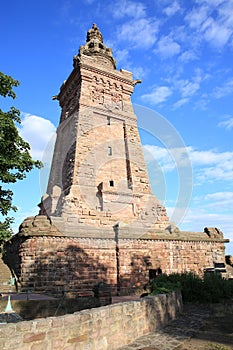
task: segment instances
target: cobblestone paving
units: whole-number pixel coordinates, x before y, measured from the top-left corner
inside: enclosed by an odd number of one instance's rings
[[[170,323],[164,327],[152,333],[150,333],[139,338],[132,343],[126,346],[118,348],[118,350],[171,350],[175,349],[179,346],[186,340],[196,333],[195,331],[199,330],[203,324],[205,319],[209,317],[210,312],[207,308],[198,306],[190,305],[186,305],[183,312],[180,317]]]

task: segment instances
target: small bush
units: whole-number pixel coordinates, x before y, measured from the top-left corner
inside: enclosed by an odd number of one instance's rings
[[[168,275],[164,274],[159,276],[153,281],[151,285],[151,289],[152,295],[171,292],[181,288],[184,302],[191,302],[214,303],[221,302],[224,300],[229,299],[233,297],[233,281],[223,279],[220,275],[216,274],[207,274],[202,278],[191,272],[180,274],[174,274]]]
[[[218,344],[208,344],[206,348],[205,346],[205,350],[230,350],[232,349],[227,346],[222,345]]]

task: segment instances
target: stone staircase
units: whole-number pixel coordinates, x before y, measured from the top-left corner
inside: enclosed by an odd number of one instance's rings
[[[11,274],[10,270],[9,269],[6,264],[2,261],[2,257],[0,253],[0,293],[9,292],[9,285]]]

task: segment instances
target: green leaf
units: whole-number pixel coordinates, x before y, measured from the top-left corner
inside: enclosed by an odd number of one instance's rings
[[[30,154],[30,145],[20,136],[16,124],[21,124],[20,111],[14,107],[11,107],[9,111],[5,112],[0,108],[0,213],[3,216],[7,216],[10,210],[16,211],[18,209],[12,204],[13,196],[13,192],[9,189],[5,188],[3,184],[9,184],[14,183],[25,178],[27,173],[31,171],[34,168],[42,168],[42,162],[33,160]],[[0,95],[3,97],[17,98],[13,88],[18,86],[20,82],[1,72],[0,72]],[[13,219],[6,217],[5,221],[0,222],[0,244],[11,235],[10,225]]]

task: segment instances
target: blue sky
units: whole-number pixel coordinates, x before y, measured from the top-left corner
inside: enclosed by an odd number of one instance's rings
[[[172,217],[177,204],[177,197],[180,190],[188,195],[177,223],[181,229],[202,231],[205,226],[218,227],[224,232],[225,237],[233,240],[233,184],[233,149],[232,145],[233,123],[233,69],[232,65],[233,43],[233,0],[211,0],[156,0],[139,1],[121,0],[109,1],[87,0],[62,0],[18,1],[12,0],[1,4],[1,25],[0,35],[1,43],[0,70],[20,81],[21,85],[16,89],[17,97],[15,101],[1,101],[2,109],[8,109],[9,103],[15,105],[22,113],[21,135],[31,143],[32,155],[36,158],[43,158],[44,151],[58,124],[60,113],[60,109],[56,101],[52,101],[51,97],[57,94],[62,83],[72,71],[72,58],[78,51],[80,45],[84,44],[87,31],[95,21],[102,32],[105,44],[113,49],[118,69],[122,68],[132,71],[135,79],[142,79],[142,84],[136,86],[132,99],[133,103],[153,110],[155,118],[148,112],[151,126],[144,128],[143,113],[140,117],[141,136],[154,192],[166,206],[168,213]],[[15,228],[27,216],[37,214],[37,206],[45,189],[45,169],[40,175],[38,171],[33,171],[24,181],[12,186],[15,192],[14,203],[20,208],[15,215],[16,221]],[[171,143],[159,137],[159,131],[164,122],[171,131],[178,144]],[[191,165],[192,177],[187,185],[182,160],[185,153],[190,161],[188,168],[189,176]],[[233,254],[233,243],[226,244],[228,254]],[[159,126],[155,123],[157,115],[159,119]]]

